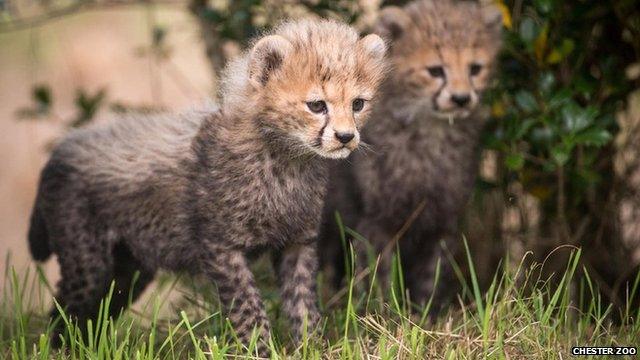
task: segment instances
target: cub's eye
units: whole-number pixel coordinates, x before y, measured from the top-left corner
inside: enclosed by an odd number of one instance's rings
[[[362,110],[364,106],[365,102],[365,100],[360,98],[356,98],[352,103],[352,109],[354,112],[358,112]]]
[[[445,77],[445,75],[444,68],[441,66],[431,66],[427,67],[427,70],[432,77],[436,77],[441,78]]]
[[[325,102],[325,101],[320,100],[318,101],[311,101],[306,103],[307,106],[310,111],[318,114],[327,112],[327,106]]]
[[[479,74],[480,73],[482,69],[482,65],[477,63],[472,63],[470,66],[470,74],[471,76],[475,76]]]

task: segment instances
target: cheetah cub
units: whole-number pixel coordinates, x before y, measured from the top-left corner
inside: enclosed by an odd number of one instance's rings
[[[250,49],[225,69],[220,109],[206,109],[185,114],[126,118],[71,133],[56,147],[42,172],[28,239],[34,259],[43,261],[52,253],[57,254],[62,274],[55,299],[82,325],[97,314],[100,301],[115,279],[115,290],[110,310],[114,315],[127,306],[128,298],[135,299],[152,279],[158,268],[206,276],[216,284],[223,305],[239,338],[246,344],[255,330],[260,334],[259,354],[269,354],[265,343],[271,329],[246,256],[267,248],[274,251],[280,279],[283,310],[288,316],[296,339],[300,338],[307,325],[311,330],[319,318],[316,302],[315,282],[317,266],[316,241],[328,175],[327,158],[344,158],[359,145],[359,130],[369,114],[372,101],[384,71],[385,44],[377,34],[360,38],[352,28],[334,21],[304,21],[284,23],[253,43]]]
[[[405,283],[413,301],[418,304],[425,304],[434,290],[434,273],[437,259],[441,258],[439,242],[444,240],[451,249],[461,238],[458,228],[458,221],[471,194],[478,166],[480,133],[484,122],[478,106],[481,94],[489,81],[501,36],[501,18],[499,10],[491,5],[481,5],[476,2],[441,0],[422,0],[410,3],[403,8],[391,7],[383,9],[374,31],[389,40],[392,71],[381,87],[380,101],[373,111],[373,121],[364,129],[363,138],[374,149],[374,153],[354,153],[349,163],[337,164],[332,171],[321,236],[322,248],[321,261],[337,270],[336,283],[343,277],[344,260],[333,213],[338,209],[345,225],[354,229],[370,242],[375,252],[382,255],[379,266],[379,279],[384,286],[389,277],[390,253],[395,247],[392,238],[406,225],[410,226],[399,241]],[[441,259],[442,274],[435,300],[444,299],[452,281],[447,259]],[[361,241],[353,241],[357,254],[356,269],[362,270],[367,261],[367,246]],[[411,215],[419,211],[416,219],[408,224]]]

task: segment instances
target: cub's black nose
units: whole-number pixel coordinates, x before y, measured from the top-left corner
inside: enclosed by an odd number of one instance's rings
[[[338,140],[343,144],[347,144],[348,143],[355,137],[354,133],[342,133],[336,132],[335,135]]]
[[[467,105],[470,102],[471,98],[469,94],[453,94],[451,97],[451,101],[457,105],[459,107],[463,107]]]

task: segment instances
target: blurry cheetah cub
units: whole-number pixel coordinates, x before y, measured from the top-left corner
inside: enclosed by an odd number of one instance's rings
[[[306,323],[311,329],[319,318],[316,302],[315,284],[317,261],[315,246],[328,172],[326,158],[344,158],[359,145],[359,130],[370,112],[370,104],[384,71],[385,44],[377,34],[360,38],[349,26],[329,21],[302,21],[285,23],[254,43],[249,51],[229,65],[224,75],[221,107],[186,114],[127,118],[102,126],[93,126],[70,134],[57,146],[42,172],[28,239],[35,259],[44,260],[52,253],[57,253],[63,277],[58,285],[57,301],[81,323],[94,316],[113,279],[116,287],[110,310],[115,314],[127,305],[129,297],[136,298],[160,268],[203,275],[214,281],[229,317],[240,339],[246,343],[255,329],[261,334],[260,355],[269,353],[264,344],[270,330],[265,310],[248,265],[247,253],[270,247],[276,252],[284,312],[289,316],[296,338],[302,335]],[[132,287],[134,272],[141,273]]]
[[[323,246],[323,261],[333,263],[336,269],[344,268],[333,212],[339,209],[345,225],[354,228],[369,241],[377,253],[383,253],[379,269],[381,282],[388,278],[390,259],[387,249],[396,248],[390,242],[417,209],[424,208],[399,243],[405,282],[412,300],[423,305],[433,293],[435,264],[440,257],[438,242],[446,241],[450,247],[459,241],[458,222],[471,193],[478,168],[479,142],[484,120],[478,105],[482,92],[490,81],[493,64],[501,42],[501,15],[496,7],[469,1],[437,0],[418,0],[410,3],[403,8],[387,7],[381,13],[374,31],[390,41],[390,61],[393,68],[381,88],[380,101],[373,111],[373,120],[364,130],[362,138],[376,150],[374,154],[354,154],[350,163],[336,164],[332,173],[321,240],[331,245]],[[436,300],[443,299],[456,280],[448,278],[450,270],[446,265],[442,270],[441,285],[436,293]],[[360,241],[354,241],[361,268],[366,261],[367,253]],[[442,258],[443,267],[449,262]]]

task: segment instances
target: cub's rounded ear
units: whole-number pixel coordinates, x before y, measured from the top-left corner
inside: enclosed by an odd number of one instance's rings
[[[373,32],[381,36],[386,40],[391,42],[401,37],[411,20],[409,16],[402,8],[394,6],[389,6],[382,9],[378,19],[374,27]]]
[[[292,52],[293,48],[292,44],[282,36],[276,35],[269,35],[257,41],[250,51],[249,62],[249,79],[252,85],[257,88],[262,87],[267,83],[269,79],[281,66],[285,58]]]
[[[359,40],[359,46],[368,54],[374,58],[379,59],[383,59],[386,52],[387,47],[383,39],[379,36],[375,34],[369,34]]]
[[[481,9],[483,21],[486,27],[491,31],[496,33],[500,33],[502,29],[502,11],[499,6],[492,2],[486,2],[481,5]]]

